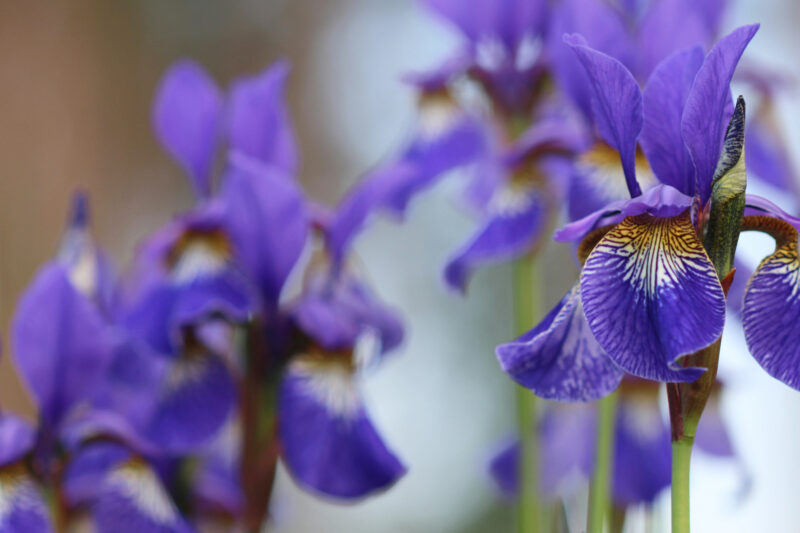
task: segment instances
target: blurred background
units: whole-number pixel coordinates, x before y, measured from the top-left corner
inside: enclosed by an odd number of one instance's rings
[[[203,0],[119,2],[82,1],[0,2],[0,321],[5,341],[17,297],[40,265],[56,252],[71,192],[78,186],[91,192],[95,235],[119,265],[126,265],[138,240],[193,203],[191,189],[179,170],[158,147],[150,131],[150,102],[160,74],[172,61],[188,55],[203,63],[223,86],[239,74],[255,73],[282,56],[293,63],[287,95],[303,156],[299,179],[311,197],[333,204],[361,174],[403,144],[415,121],[414,92],[399,80],[404,72],[435,66],[455,44],[457,35],[410,0]],[[405,313],[408,331],[405,347],[365,381],[366,396],[377,424],[410,471],[393,489],[357,505],[339,506],[305,495],[280,471],[274,502],[274,532],[457,532],[512,531],[514,508],[497,497],[486,473],[485,462],[514,428],[513,391],[493,356],[493,346],[512,337],[510,268],[498,267],[479,272],[466,299],[447,292],[440,280],[441,267],[451,250],[471,232],[472,222],[453,201],[454,177],[416,202],[404,227],[381,220],[358,242],[357,249],[379,294]],[[796,531],[800,520],[797,498],[800,481],[800,394],[769,378],[747,355],[738,325],[729,318],[720,372],[729,384],[722,403],[740,457],[737,465],[697,455],[693,476],[693,526],[700,531]],[[800,4],[793,1],[737,0],[724,28],[755,21],[763,26],[746,54],[800,77],[796,38]],[[573,281],[575,273],[565,247],[553,243],[545,294],[549,308]],[[6,354],[0,365],[0,402],[5,409],[31,414],[30,402]],[[779,113],[793,149],[800,148],[800,102],[791,91],[778,99]],[[770,246],[769,240],[747,237],[741,244],[755,263]],[[658,522],[667,523],[668,504],[662,500],[656,512]]]

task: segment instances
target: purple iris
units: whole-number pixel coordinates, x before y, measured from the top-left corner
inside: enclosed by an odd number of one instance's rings
[[[565,37],[590,76],[593,115],[600,135],[618,151],[632,199],[614,203],[565,227],[556,236],[562,240],[580,239],[599,226],[612,225],[587,256],[580,280],[580,298],[590,334],[574,342],[575,321],[566,313],[545,331],[538,327],[518,341],[497,348],[500,362],[519,383],[552,382],[556,384],[540,393],[564,400],[585,400],[587,395],[599,396],[613,389],[603,374],[584,376],[593,392],[580,395],[569,392],[568,386],[575,380],[576,366],[550,365],[541,370],[537,367],[547,354],[556,361],[562,355],[574,358],[578,352],[582,366],[608,368],[612,364],[631,374],[658,381],[694,381],[705,369],[681,367],[680,359],[711,344],[721,334],[725,316],[725,297],[716,272],[697,234],[694,206],[704,213],[718,166],[724,173],[740,162],[744,123],[743,102],[733,111],[729,86],[736,64],[758,26],[741,27],[720,41],[704,59],[699,48],[677,52],[657,65],[642,95],[633,76],[618,60],[588,47],[580,36]],[[772,232],[778,241],[777,251],[766,259],[753,277],[745,297],[744,322],[748,345],[755,358],[774,376],[792,386],[798,387],[794,362],[798,355],[787,322],[798,315],[791,297],[796,283],[792,266],[797,259],[795,220],[760,198],[748,197],[749,211],[781,221],[781,227]],[[636,177],[637,145],[641,148],[661,183],[641,194]],[[721,153],[726,124],[733,113],[732,140],[740,149],[733,162],[730,153]],[[587,360],[607,358],[611,361],[588,364]]]
[[[659,494],[670,485],[671,463],[670,430],[661,412],[657,384],[628,376],[622,381],[615,428],[615,441],[612,497],[615,505],[621,508],[642,504],[652,505]],[[542,452],[540,482],[543,493],[549,498],[563,497],[575,491],[578,484],[591,476],[594,466],[596,425],[597,411],[587,404],[563,404],[553,403],[548,405],[539,424],[538,435]],[[735,455],[727,430],[717,407],[718,387],[708,410],[698,426],[697,444],[702,451],[715,456],[731,458]],[[517,492],[519,449],[516,441],[506,447],[492,459],[489,468],[496,485],[506,495],[515,496]]]

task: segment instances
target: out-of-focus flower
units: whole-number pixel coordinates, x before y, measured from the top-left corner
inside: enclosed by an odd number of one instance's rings
[[[659,407],[659,384],[627,376],[620,385],[615,430],[612,483],[612,497],[615,505],[622,508],[641,504],[652,505],[660,493],[671,484],[671,460],[670,431]],[[552,499],[570,494],[589,478],[594,468],[597,412],[590,404],[548,404],[537,433],[541,445],[540,472],[541,489],[547,497]],[[711,406],[698,427],[697,444],[701,450],[720,457],[733,458],[734,453],[730,440],[715,403]],[[504,495],[513,496],[517,495],[519,450],[516,440],[492,459],[489,467],[493,480]],[[715,388],[714,401],[718,401],[719,388]]]

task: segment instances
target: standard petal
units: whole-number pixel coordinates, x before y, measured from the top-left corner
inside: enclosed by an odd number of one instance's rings
[[[675,53],[660,63],[650,77],[643,94],[643,103],[644,123],[640,138],[641,145],[655,174],[661,182],[672,186],[688,195],[694,194],[694,171],[689,153],[684,143],[681,131],[681,120],[686,100],[695,77],[704,59],[702,48],[697,47]]]
[[[41,489],[31,476],[27,473],[21,464],[0,469],[0,524],[0,533],[49,533],[54,531],[46,504]]]
[[[237,80],[231,88],[230,121],[230,143],[232,148],[267,165],[275,167],[290,176],[294,175],[297,169],[297,148],[287,106],[284,99],[285,84],[289,69],[289,63],[281,60],[257,76]]]
[[[236,391],[232,376],[219,357],[206,353],[190,353],[175,360],[167,372],[159,394],[157,403],[147,428],[146,434],[151,441],[165,450],[177,453],[195,451],[210,440],[224,424],[236,403]]]
[[[660,62],[678,50],[698,46],[701,50],[711,39],[713,35],[703,19],[702,15],[692,8],[693,1],[672,0],[653,2],[639,25],[640,63],[637,70],[641,80],[645,80]],[[699,62],[702,63],[702,52]]]
[[[502,368],[517,382],[533,391],[536,395],[550,400],[587,402],[595,400],[613,391],[617,386],[623,374],[622,370],[609,358],[594,338],[586,322],[580,298],[580,287],[576,284],[559,303],[537,326],[517,340],[497,347],[496,354]]]
[[[444,279],[449,287],[462,292],[466,291],[469,278],[475,269],[488,263],[504,261],[518,257],[532,249],[540,238],[546,222],[546,208],[543,201],[532,191],[514,190],[510,188],[497,194],[488,208],[488,213],[482,225],[472,237],[449,259],[444,272]]]
[[[79,293],[70,281],[64,268],[55,261],[43,267],[20,300],[13,324],[14,361],[34,396],[42,418],[47,424],[56,425],[77,401],[88,398],[104,375],[112,354],[113,338],[109,328],[95,306]]]
[[[733,107],[731,102],[730,83],[739,60],[749,42],[759,28],[757,24],[738,28],[719,41],[709,53],[696,75],[694,82],[687,98],[681,121],[681,132],[694,164],[696,189],[704,205],[710,195],[712,181],[717,163],[721,153],[723,140]]]
[[[367,416],[359,394],[355,387],[350,369],[336,362],[317,362],[300,358],[294,361],[285,374],[279,395],[279,428],[284,460],[289,471],[301,486],[320,494],[340,499],[356,499],[387,489],[405,473],[405,468],[383,442]]]
[[[617,59],[589,47],[580,35],[566,36],[564,41],[572,47],[586,70],[591,86],[591,106],[594,122],[601,136],[619,152],[627,184],[631,197],[639,196],[641,192],[635,173],[635,159],[637,139],[643,125],[642,104],[642,94],[638,84],[628,69]]]
[[[302,191],[294,180],[282,173],[243,156],[234,157],[223,184],[223,195],[225,206],[226,226],[234,244],[236,256],[259,286],[266,302],[273,305],[277,303],[284,284],[305,246],[309,223]]]
[[[152,114],[152,121],[156,136],[164,148],[183,168],[189,176],[198,196],[207,197],[210,193],[210,175],[221,125],[222,102],[220,93],[214,82],[203,68],[193,61],[184,60],[173,65],[164,75],[157,91]]]
[[[193,531],[180,514],[161,482],[149,466],[140,460],[132,459],[117,466],[106,475],[101,485],[102,489],[90,508],[93,521],[98,531],[112,531],[120,533],[136,533],[145,531],[155,533],[189,533]]]
[[[761,262],[745,289],[742,318],[747,345],[754,358],[769,374],[793,388],[800,389],[800,332],[797,326],[800,315],[800,259],[798,255],[798,232],[793,226],[776,218],[776,251]]]
[[[589,255],[581,275],[581,294],[587,319],[592,333],[611,358],[628,373],[656,381],[694,381],[705,369],[680,367],[679,359],[709,345],[721,335],[725,316],[725,298],[715,270],[696,234],[688,210],[679,216],[662,218],[645,214],[627,218],[606,234]]]
[[[386,353],[398,347],[403,338],[403,325],[396,312],[382,303],[365,283],[349,273],[345,272],[334,278],[328,270],[324,270],[310,276],[306,284],[303,294],[292,310],[292,316],[301,330],[323,348],[330,350],[352,350],[361,336],[368,332],[376,333],[380,341],[380,353]]]

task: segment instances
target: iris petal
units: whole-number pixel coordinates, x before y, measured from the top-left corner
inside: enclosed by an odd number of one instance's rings
[[[490,213],[480,228],[451,258],[445,268],[444,277],[448,286],[456,290],[465,291],[470,276],[475,269],[483,264],[515,258],[531,250],[537,243],[545,224],[546,212],[544,204],[533,192],[514,191],[505,196],[494,206],[490,207]]]
[[[685,103],[696,74],[704,59],[702,48],[696,47],[673,54],[658,65],[649,80],[643,94],[644,123],[640,138],[641,145],[658,179],[689,195],[694,194],[694,172],[691,159],[681,134],[681,119]]]
[[[778,232],[778,244],[774,253],[763,260],[751,278],[745,290],[742,318],[748,348],[755,359],[770,375],[796,389],[800,389],[800,331],[797,326],[800,315],[800,260],[798,253],[797,231],[793,226],[778,219],[767,219],[775,224]]]
[[[328,496],[345,499],[359,498],[387,488],[396,482],[405,472],[405,468],[383,442],[368,417],[348,369],[336,363],[318,365],[301,359],[293,362],[289,368],[281,386],[279,401],[280,434],[284,459],[291,474],[303,487]]]
[[[153,110],[152,120],[156,136],[165,149],[184,169],[190,177],[196,192],[200,197],[207,197],[210,192],[210,174],[221,123],[222,102],[220,93],[214,82],[202,67],[191,61],[181,61],[172,66],[165,74],[158,88]]]
[[[0,533],[16,533],[20,532],[33,533],[49,533],[54,531],[42,493],[35,481],[26,473],[20,464],[0,470]]]
[[[297,171],[297,147],[287,107],[284,100],[285,83],[289,72],[289,63],[280,60],[259,75],[236,80],[231,88],[230,101],[230,142],[233,149],[268,165],[273,166],[291,176]]]
[[[13,339],[15,362],[34,395],[42,416],[47,423],[56,425],[75,403],[92,393],[104,374],[112,355],[113,338],[109,328],[95,306],[84,297],[71,283],[64,268],[55,261],[42,268],[31,285],[24,293],[18,307],[13,326]]]
[[[598,342],[618,365],[631,374],[656,381],[694,381],[705,370],[697,368],[681,368],[677,359],[706,347],[717,339],[722,332],[725,314],[724,295],[715,270],[696,234],[688,210],[675,217],[660,218],[644,215],[627,218],[605,235],[590,254],[584,266],[581,281],[581,294],[588,323]]]
[[[710,195],[713,176],[719,159],[728,122],[733,109],[729,86],[738,62],[745,48],[758,29],[758,24],[738,28],[719,41],[709,53],[699,70],[687,98],[681,121],[681,132],[694,164],[697,191],[703,204],[707,201]]]
[[[189,533],[193,531],[181,516],[161,482],[149,466],[138,460],[131,460],[120,465],[109,472],[102,484],[103,489],[92,505],[91,513],[98,531],[113,531],[121,533],[130,533],[146,531],[156,533]]]
[[[147,435],[151,441],[167,450],[178,453],[196,449],[209,441],[224,424],[236,401],[236,392],[232,377],[224,364],[219,357],[206,353],[183,356],[174,362],[165,377],[158,401],[148,426]]]
[[[635,175],[635,158],[637,138],[643,126],[642,103],[642,94],[638,84],[628,69],[617,59],[589,47],[580,35],[565,36],[565,41],[573,48],[587,72],[591,86],[591,105],[594,122],[601,136],[619,152],[628,188],[632,197],[639,196],[641,191]]]
[[[618,385],[623,373],[604,352],[590,331],[581,304],[579,287],[577,283],[553,310],[534,328],[516,341],[498,346],[496,353],[502,367],[517,382],[530,389],[538,396],[557,401],[593,401],[613,391]]]

